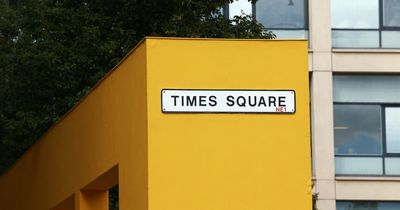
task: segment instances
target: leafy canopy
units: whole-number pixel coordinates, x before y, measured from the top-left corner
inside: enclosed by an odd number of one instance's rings
[[[145,36],[204,37],[214,38],[218,37],[233,38],[274,38],[273,34],[267,31],[250,16],[242,16],[229,20],[221,14],[220,8],[233,0],[112,0],[15,0],[7,2],[0,0],[0,155],[0,173],[4,171],[54,123],[63,115],[110,69],[133,47]]]

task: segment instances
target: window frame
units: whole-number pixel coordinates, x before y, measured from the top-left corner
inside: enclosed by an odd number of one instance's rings
[[[339,157],[382,157],[382,156],[384,153],[385,152],[383,148],[384,146],[383,141],[384,143],[384,137],[381,131],[381,154],[335,154],[335,158],[336,156]],[[382,114],[382,107],[380,103],[375,103],[357,102],[334,102],[333,105],[358,105],[356,106],[365,105],[370,105],[379,106],[381,125],[381,129],[385,128],[384,127],[384,123],[383,125],[382,120],[384,120]]]
[[[399,203],[400,206],[400,201],[394,200],[336,200],[336,205],[339,202],[344,202],[359,203],[365,202],[366,203]]]
[[[378,24],[378,29],[370,28],[331,28],[331,35],[333,31],[369,31],[378,32],[379,36],[379,45],[377,48],[373,47],[375,49],[396,49],[400,48],[400,47],[392,47],[394,48],[388,47],[383,47],[382,44],[382,32],[387,31],[396,31],[400,32],[400,26],[396,27],[396,26],[389,27],[391,26],[384,26],[383,21],[384,12],[383,3],[386,0],[377,0],[378,2],[379,7],[378,12],[378,19],[379,17]],[[332,48],[335,49],[342,49],[346,48],[351,49],[360,49],[365,48],[367,49],[372,47],[334,47],[333,46],[333,40],[332,43]]]
[[[382,114],[385,114],[382,117],[383,124],[382,125],[382,140],[383,152],[385,155],[385,157],[400,157],[400,152],[396,153],[389,153],[388,154],[387,149],[386,128],[386,108],[396,108],[400,109],[400,104],[393,103],[386,105],[382,105],[382,111],[381,109]]]
[[[271,31],[276,30],[286,30],[290,31],[303,30],[308,31],[309,29],[309,0],[303,0],[304,8],[304,15],[303,19],[304,23],[304,27],[290,28],[269,28],[264,26],[266,29]],[[256,6],[257,2],[252,4],[252,14],[255,19],[256,19]]]
[[[296,31],[301,30],[308,31],[309,29],[309,0],[302,0],[304,4],[304,27],[290,28],[269,28],[264,26],[265,28],[266,29],[270,31],[279,30]],[[226,4],[223,8],[223,15],[228,18],[229,18],[230,15],[229,10],[229,4]],[[257,2],[255,3],[251,3],[252,5],[252,12],[251,16],[258,21],[256,18],[256,6]],[[307,36],[308,38],[308,35],[306,35]],[[305,33],[307,34],[307,32]]]
[[[384,1],[386,0],[379,0],[379,7],[381,14],[379,16],[380,20],[379,21],[380,26],[382,26],[383,31],[400,31],[400,26],[384,26]]]
[[[333,102],[333,106],[338,105],[378,105],[380,106],[381,118],[381,124],[382,150],[382,154],[380,155],[373,155],[375,154],[367,155],[354,155],[338,154],[334,154],[334,157],[350,157],[348,158],[355,157],[374,157],[381,158],[382,160],[382,174],[377,175],[375,174],[337,174],[335,170],[335,175],[338,176],[384,176],[386,177],[391,176],[396,177],[400,176],[400,174],[398,175],[394,175],[386,174],[385,158],[391,158],[396,157],[400,158],[400,153],[387,153],[386,134],[386,115],[385,110],[387,107],[398,108],[400,109],[400,103],[393,103],[363,102]]]

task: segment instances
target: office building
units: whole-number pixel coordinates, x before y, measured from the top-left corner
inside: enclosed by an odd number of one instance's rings
[[[318,195],[317,206],[318,210],[385,210],[400,209],[400,48],[400,0],[259,0],[254,6],[244,0],[229,5],[230,17],[241,12],[251,13],[266,27],[274,32],[278,38],[300,38],[309,40],[309,62],[311,102],[312,151],[314,191]]]

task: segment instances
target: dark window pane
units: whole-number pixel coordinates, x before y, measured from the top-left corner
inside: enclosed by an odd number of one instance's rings
[[[384,8],[383,15],[383,24],[384,26],[393,27],[400,27],[400,0],[384,0],[383,3],[383,10]]]
[[[375,202],[337,202],[337,210],[379,210],[378,208],[378,204]]]
[[[379,29],[379,0],[331,0],[331,15],[332,28],[359,29]]]
[[[260,22],[267,28],[273,29],[274,28],[305,28],[305,13],[304,0],[258,0],[256,4],[256,19]]]
[[[378,205],[378,210],[399,210],[400,208],[400,202],[379,202]]]
[[[399,210],[400,208],[400,202],[387,202],[359,201],[337,201],[336,204],[336,210]]]
[[[382,154],[381,120],[381,111],[380,106],[376,105],[334,105],[334,121],[335,153],[337,155],[378,155]]]

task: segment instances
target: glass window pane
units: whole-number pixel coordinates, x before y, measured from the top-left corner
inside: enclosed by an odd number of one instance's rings
[[[382,47],[385,48],[400,48],[400,31],[382,31]]]
[[[383,173],[382,162],[382,158],[378,157],[335,157],[335,170],[336,174],[347,175],[382,175]]]
[[[379,105],[335,105],[334,106],[334,135],[335,155],[378,155],[382,154],[381,121],[381,110]]]
[[[258,0],[256,3],[256,19],[261,23],[267,28],[279,28],[283,29],[288,28],[305,28],[305,13],[304,0]]]
[[[392,157],[394,158],[385,158],[385,174],[388,175],[400,175],[400,158]]]
[[[379,48],[379,32],[377,31],[362,31],[352,30],[348,31],[338,30],[332,30],[332,47],[335,48]]]
[[[384,12],[383,17],[383,25],[389,27],[400,27],[400,12],[399,14],[400,8],[400,0],[384,0],[383,3],[383,8]]]
[[[336,204],[336,210],[399,210],[400,208],[400,202],[384,202],[364,201],[337,201]]]
[[[336,202],[336,210],[351,210],[351,208],[352,202],[346,201],[341,201],[339,202],[340,201]]]
[[[272,31],[277,37],[277,39],[308,39],[308,31],[304,30],[272,30]]]
[[[248,15],[251,15],[252,13],[252,3],[247,0],[236,0],[238,1],[234,1],[230,4],[229,5],[229,18],[232,19],[233,19],[234,16],[242,16],[242,13],[244,13]]]
[[[332,24],[332,28],[340,28],[355,29],[359,28],[370,29],[379,29],[379,0],[332,0],[331,3]]]
[[[364,102],[387,103],[400,103],[400,75],[336,75],[333,78],[333,96],[334,102]]]
[[[385,109],[385,115],[386,145],[386,149],[387,153],[400,153],[400,108],[396,107],[389,107]]]
[[[379,202],[378,205],[378,210],[399,210],[400,208],[400,202]]]
[[[378,207],[378,203],[376,202],[366,202],[360,201],[362,202],[342,201],[338,201],[336,204],[336,209],[339,210],[379,210]]]

